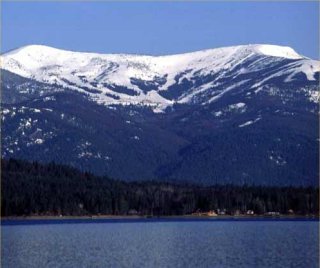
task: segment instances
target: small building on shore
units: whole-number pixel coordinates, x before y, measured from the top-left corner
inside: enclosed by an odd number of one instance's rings
[[[252,210],[247,210],[246,215],[254,215],[254,211]]]
[[[207,214],[207,216],[213,217],[217,216],[217,215],[214,210],[210,210]]]
[[[270,211],[271,212],[266,212],[265,215],[268,216],[280,216],[280,212]]]
[[[139,214],[137,210],[135,209],[131,209],[126,213],[130,216],[135,216]]]
[[[191,215],[196,216],[207,216],[212,217],[217,216],[217,213],[213,210],[208,211],[204,212],[203,212],[199,210],[196,210],[198,211],[192,213]]]
[[[217,214],[220,215],[226,215],[226,209],[217,209]]]

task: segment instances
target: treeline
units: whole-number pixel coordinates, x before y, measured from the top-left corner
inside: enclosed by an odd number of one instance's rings
[[[184,215],[199,211],[203,212],[211,210],[218,211],[224,211],[228,214],[245,213],[250,209],[256,214],[263,214],[269,212],[278,212],[282,214],[292,213],[301,215],[312,214],[319,214],[319,188],[245,186],[219,185],[207,187],[192,185],[184,185],[171,183],[147,182],[139,182],[129,183],[115,180],[105,177],[98,177],[88,173],[82,172],[70,167],[54,164],[42,164],[10,159],[11,160],[1,160],[2,181],[1,194],[1,216],[46,215],[124,215],[132,214],[143,215]]]

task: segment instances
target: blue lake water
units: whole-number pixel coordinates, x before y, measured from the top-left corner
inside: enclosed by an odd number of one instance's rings
[[[319,244],[318,221],[223,221],[219,220],[203,221],[164,220],[140,221],[79,221],[67,221],[37,222],[4,223],[1,227],[2,257],[2,268],[10,267],[14,268],[25,267],[137,267],[266,267],[304,267],[309,268],[318,267],[319,261]]]

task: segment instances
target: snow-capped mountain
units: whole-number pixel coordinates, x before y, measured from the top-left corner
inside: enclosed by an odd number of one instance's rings
[[[255,45],[237,46],[206,50],[178,55],[162,56],[146,56],[122,54],[100,54],[66,51],[39,45],[32,45],[20,48],[4,54],[1,58],[2,68],[15,74],[47,84],[60,86],[87,94],[91,99],[103,104],[140,104],[153,106],[155,111],[160,111],[176,103],[209,103],[215,101],[229,91],[236,91],[239,87],[256,90],[261,89],[275,79],[279,78],[285,83],[289,83],[295,80],[297,76],[303,74],[308,81],[315,81],[315,74],[320,71],[320,65],[318,61],[311,60],[296,53],[292,48],[270,45]]]
[[[319,130],[318,112],[320,63],[300,55],[291,48],[271,45],[251,45],[220,48],[169,56],[149,56],[118,54],[100,54],[65,51],[45,46],[31,45],[1,55],[2,127],[2,157],[11,157],[48,162],[53,161],[70,165],[99,174],[107,174],[111,177],[128,180],[145,180],[149,179],[200,182],[205,184],[222,183],[284,185],[317,185],[319,175]]]

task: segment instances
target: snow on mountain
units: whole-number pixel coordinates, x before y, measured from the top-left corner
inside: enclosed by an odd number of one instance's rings
[[[284,76],[284,82],[291,82],[298,73],[304,73],[309,81],[315,80],[314,74],[320,71],[320,65],[318,61],[314,61],[297,54],[292,48],[272,45],[253,45],[226,47],[176,55],[162,56],[155,56],[120,54],[99,54],[67,51],[40,45],[30,45],[6,53],[1,56],[1,68],[24,77],[33,79],[37,81],[61,86],[88,94],[90,98],[102,104],[139,104],[151,106],[157,113],[176,102],[181,103],[190,103],[198,96],[210,93],[205,103],[211,103],[236,87],[250,82],[250,88],[258,88],[272,79]],[[186,90],[176,97],[169,98],[166,94],[173,86],[180,86],[187,82],[190,84]],[[282,64],[263,78],[250,81],[250,75],[276,65]],[[244,79],[233,83],[232,81],[242,75],[247,75],[248,79]],[[211,79],[206,79],[209,75]],[[228,79],[228,84],[224,81]]]
[[[292,48],[288,47],[284,47],[273,45],[261,45],[256,47],[256,50],[263,54],[268,56],[281,57],[291,59],[299,59],[303,58],[302,56],[295,52]]]
[[[290,48],[268,45],[249,45],[205,50],[186,54],[156,57],[120,54],[99,54],[65,51],[44,46],[27,46],[1,55],[1,83],[2,157],[68,164],[96,174],[127,180],[157,180],[198,183],[219,184],[231,183],[252,185],[317,185],[319,174],[318,156],[319,140],[318,130],[319,72],[319,62],[303,57]],[[154,113],[144,107],[149,106]],[[171,109],[164,109],[175,104]]]

